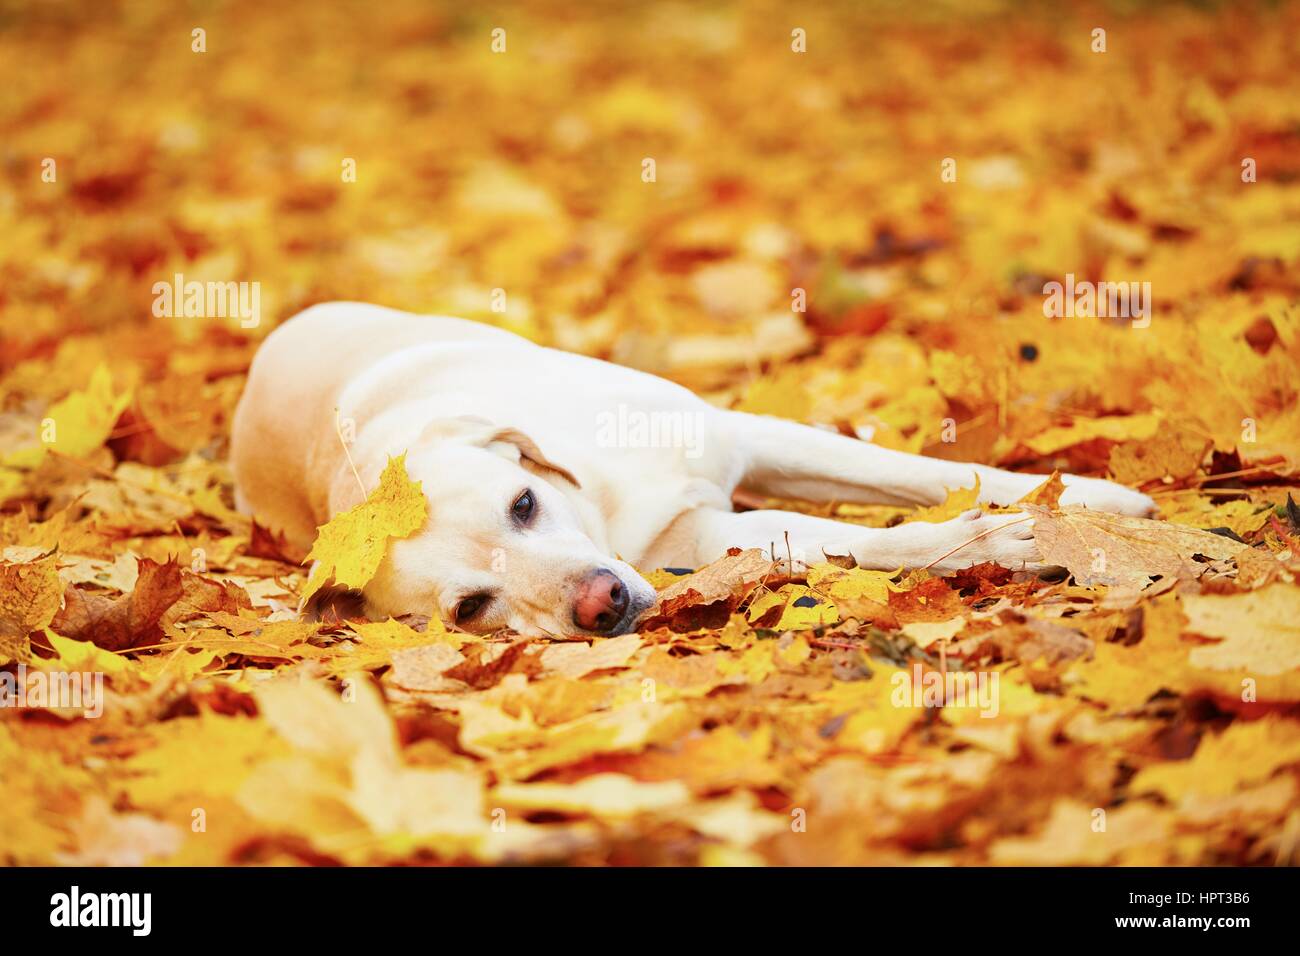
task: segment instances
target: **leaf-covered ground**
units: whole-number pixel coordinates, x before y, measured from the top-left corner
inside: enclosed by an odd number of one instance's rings
[[[1300,856],[1300,509],[1300,202],[1300,6],[1163,6],[1135,16],[1100,6],[1023,11],[953,2],[906,13],[853,3],[794,12],[782,4],[508,5],[230,2],[215,4],[0,3],[0,395],[0,667],[9,675],[105,674],[103,714],[33,705],[0,709],[0,859],[8,863],[313,863],[334,862],[1294,864]],[[827,425],[898,448],[1024,470],[1108,475],[1155,496],[1159,521],[1111,520],[1057,510],[1051,484],[1032,503],[1040,545],[1071,573],[1045,581],[986,565],[946,580],[909,568],[892,575],[821,565],[795,580],[744,552],[691,576],[646,568],[664,603],[638,634],[592,643],[460,635],[435,621],[297,621],[306,570],[273,533],[235,512],[226,455],[229,418],[259,338],[306,304],[339,297],[481,318],[539,340],[671,376],[722,405]],[[1151,283],[1151,323],[1044,315],[1043,285],[1065,278]],[[259,282],[260,320],[154,317],[154,285],[184,279]],[[956,488],[940,509],[810,508],[865,524],[938,519],[967,506]]]

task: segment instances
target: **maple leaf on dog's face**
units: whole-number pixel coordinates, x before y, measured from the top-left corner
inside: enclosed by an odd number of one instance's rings
[[[1034,516],[1034,537],[1045,562],[1066,567],[1081,586],[1116,585],[1143,589],[1152,577],[1194,577],[1199,566],[1192,561],[1195,555],[1224,560],[1231,558],[1241,547],[1240,543],[1212,533],[1153,520],[1090,510],[1075,506],[1056,511],[1026,503],[1022,508]]]
[[[370,582],[383,560],[389,537],[404,538],[418,530],[427,518],[428,507],[419,482],[411,481],[405,472],[405,454],[390,459],[381,476],[379,486],[359,505],[335,516],[318,530],[318,537],[306,559],[318,561],[300,598],[305,602],[332,578],[335,584],[345,587],[360,589]]]

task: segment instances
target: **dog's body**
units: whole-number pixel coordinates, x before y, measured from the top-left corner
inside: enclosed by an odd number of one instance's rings
[[[389,456],[407,453],[406,468],[429,498],[429,521],[417,534],[395,543],[364,595],[371,614],[441,613],[469,628],[613,634],[629,630],[654,593],[632,567],[699,566],[735,547],[761,547],[778,559],[817,561],[825,554],[850,555],[864,568],[930,567],[941,573],[989,560],[1015,568],[1039,566],[1029,523],[1021,516],[968,514],[950,521],[873,529],[785,511],[732,512],[731,495],[738,487],[777,498],[932,506],[979,476],[981,502],[1012,503],[1045,478],[909,455],[788,421],[716,409],[674,383],[599,360],[543,348],[497,328],[461,319],[415,315],[359,303],[331,303],[310,308],[272,332],[257,354],[232,427],[232,459],[240,507],[305,549],[319,526],[372,491]],[[1151,499],[1110,482],[1068,476],[1062,502],[1133,514],[1150,513]]]

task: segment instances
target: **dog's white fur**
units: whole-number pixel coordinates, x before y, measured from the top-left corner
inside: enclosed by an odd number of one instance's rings
[[[596,568],[612,570],[630,591],[628,612],[607,634],[628,631],[655,596],[634,567],[699,567],[735,547],[760,547],[777,559],[820,561],[823,555],[850,555],[863,568],[929,567],[942,574],[988,560],[1014,568],[1041,569],[1030,524],[1023,516],[968,513],[954,520],[874,529],[786,511],[732,512],[732,492],[740,488],[775,498],[930,506],[979,477],[982,502],[1008,504],[1034,488],[1045,478],[906,454],[784,420],[717,409],[673,383],[627,368],[542,347],[488,325],[454,318],[414,315],[371,305],[341,302],[313,306],[276,329],[259,349],[233,423],[232,458],[239,506],[304,549],[313,543],[317,526],[363,500],[363,490],[374,488],[389,456],[406,453],[407,472],[424,487],[430,518],[415,535],[395,542],[363,596],[370,615],[438,612],[453,620],[459,601],[471,595],[492,595],[466,627],[483,632],[507,626],[524,633],[581,633],[572,616],[575,588]],[[1062,503],[1138,515],[1152,512],[1152,499],[1111,482],[1068,476]],[[609,441],[610,416],[630,413],[689,425],[690,442]],[[511,505],[524,488],[532,489],[538,510],[527,528],[510,518]]]

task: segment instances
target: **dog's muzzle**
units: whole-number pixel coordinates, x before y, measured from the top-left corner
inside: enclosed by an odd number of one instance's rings
[[[573,622],[578,628],[591,633],[610,635],[627,632],[634,620],[628,620],[631,601],[629,590],[625,583],[612,572],[606,569],[597,569],[587,575],[579,584],[573,606]]]

